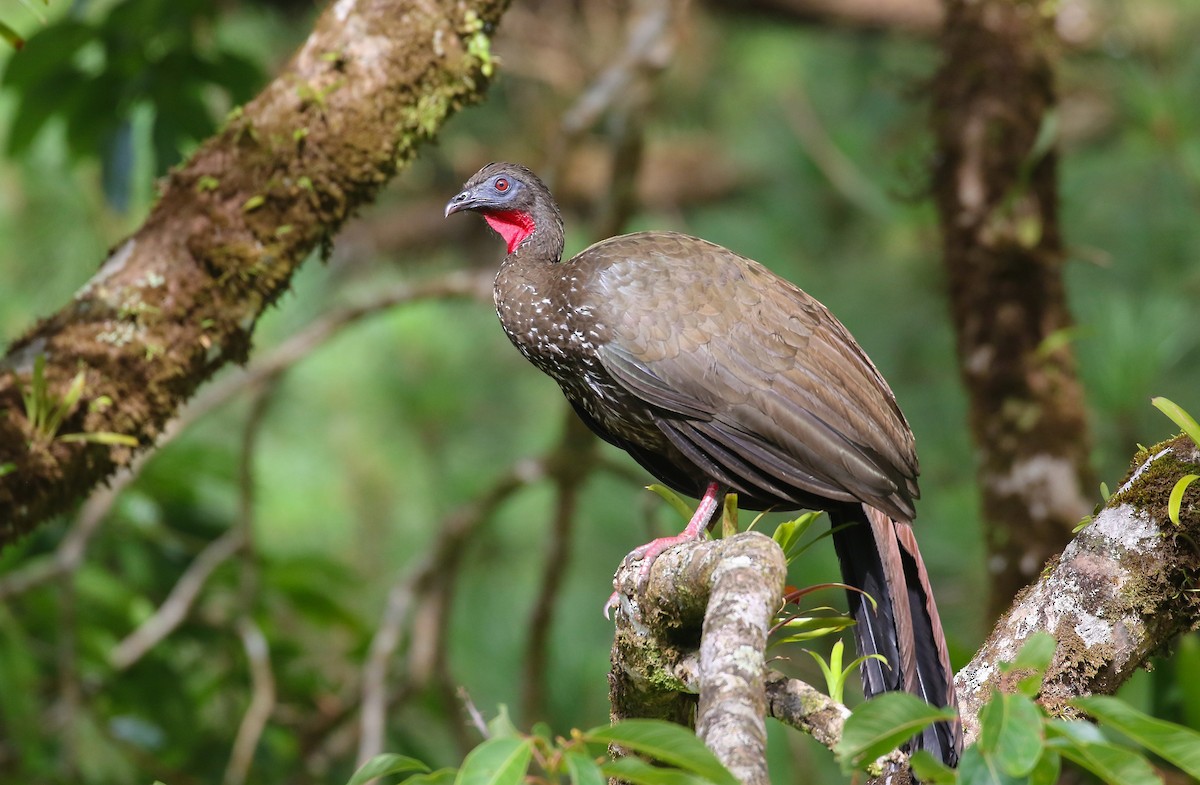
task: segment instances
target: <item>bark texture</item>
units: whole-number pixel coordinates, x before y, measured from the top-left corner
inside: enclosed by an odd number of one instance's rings
[[[287,287],[300,262],[322,245],[353,211],[370,200],[457,108],[480,97],[493,68],[489,34],[507,4],[506,0],[339,0],[332,2],[281,75],[227,121],[226,126],[162,183],[160,199],[140,229],[117,247],[73,300],[12,343],[0,364],[0,543],[12,542],[47,516],[60,512],[155,441],[167,421],[200,384],[226,363],[246,359],[257,318]],[[36,432],[22,398],[37,357],[44,357],[49,400],[61,400],[75,374],[83,373],[83,399],[54,433]],[[138,448],[61,439],[62,434],[106,432],[136,438]]]
[[[1074,526],[1090,508],[1082,489],[1095,487],[1087,462],[1090,444],[1082,392],[1069,339],[1072,323],[1061,278],[1064,255],[1059,229],[1053,115],[1055,96],[1052,63],[1054,15],[1047,4],[1014,0],[949,0],[943,40],[944,62],[934,82],[933,122],[938,145],[934,182],[960,369],[969,398],[970,426],[976,446],[992,584],[991,610],[998,615],[1019,589],[1037,576],[1046,560],[1063,549]]]
[[[769,781],[766,763],[766,734],[765,651],[768,631],[782,597],[787,566],[779,546],[759,533],[747,533],[717,541],[688,544],[668,550],[656,560],[643,590],[638,589],[640,566],[636,563],[618,571],[617,588],[621,595],[610,682],[613,721],[633,717],[661,718],[696,726],[697,734],[731,772],[747,785],[766,785]]]
[[[1050,632],[1059,644],[1038,699],[1053,715],[1070,715],[1069,699],[1090,694],[1112,694],[1155,652],[1179,634],[1200,626],[1200,599],[1194,590],[1200,577],[1200,492],[1193,488],[1184,495],[1179,527],[1169,520],[1166,503],[1177,480],[1188,474],[1200,474],[1200,452],[1190,440],[1182,436],[1137,455],[1128,479],[1039,581],[1022,592],[971,662],[955,678],[968,744],[978,735],[977,712],[994,690],[1009,691],[1025,673],[1000,673],[999,663],[1013,661],[1024,642],[1036,631]]]

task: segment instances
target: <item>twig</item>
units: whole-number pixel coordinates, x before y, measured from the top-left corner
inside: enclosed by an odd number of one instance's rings
[[[472,724],[479,732],[483,739],[489,739],[491,734],[486,722],[471,698],[465,687],[459,687],[457,694]]]
[[[794,80],[783,108],[789,124],[801,146],[835,191],[853,205],[874,216],[881,216],[887,212],[887,199],[875,185],[834,142],[821,123],[800,80]]]
[[[677,0],[641,0],[637,5],[624,50],[591,84],[564,116],[562,126],[563,134],[569,137],[579,134],[595,124],[602,115],[631,88],[632,84],[644,71],[662,69],[669,60],[673,43],[668,33],[683,4]]]
[[[645,102],[647,90],[646,80],[666,67],[674,50],[673,26],[682,15],[686,0],[639,0],[631,14],[624,48],[608,67],[596,77],[563,116],[553,148],[548,156],[546,181],[553,186],[568,151],[576,139],[595,124],[615,106],[623,102],[628,108]]]
[[[841,739],[844,723],[850,713],[849,709],[805,682],[787,677],[772,671],[767,677],[765,684],[769,714],[779,721],[810,735],[817,741],[832,750]]]
[[[225,785],[243,785],[246,781],[259,740],[274,708],[276,699],[276,686],[270,660],[269,644],[261,630],[249,615],[239,617],[236,627],[248,660],[252,686],[252,697],[238,730],[223,781]]]
[[[269,409],[277,377],[272,377],[272,381],[259,388],[244,425],[239,462],[239,511],[233,528],[241,533],[243,545],[239,552],[241,563],[239,599],[244,613],[235,624],[249,663],[252,689],[251,700],[239,726],[224,777],[224,785],[243,785],[247,778],[259,741],[274,708],[276,699],[275,680],[270,662],[269,643],[251,615],[257,590],[258,579],[254,548],[254,515],[256,507],[255,455],[262,424]]]
[[[419,562],[392,585],[383,616],[372,640],[363,670],[360,716],[359,765],[382,752],[387,707],[391,704],[387,682],[389,663],[403,640],[402,631],[410,611],[419,597],[423,602],[437,586],[448,566],[456,559],[464,544],[504,501],[521,488],[545,476],[544,462],[524,460],[515,465],[484,494],[454,511],[439,525],[437,540]],[[425,636],[413,635],[414,645],[410,647],[406,681],[397,691],[405,694],[421,685],[432,673],[430,661],[437,648],[435,644],[423,654],[416,643]],[[343,714],[326,722],[318,735],[322,735],[341,721]],[[443,616],[432,621],[438,626],[447,626]],[[434,607],[433,603],[421,602],[426,607]],[[317,745],[310,743],[308,748],[315,749]]]
[[[0,579],[0,601],[17,596],[74,571],[81,565],[88,545],[104,521],[113,501],[128,484],[127,472],[116,477],[108,487],[103,487],[94,492],[84,504],[67,533],[51,556],[27,564]]]
[[[172,632],[183,622],[208,579],[218,567],[233,557],[245,544],[244,532],[231,528],[206,546],[186,570],[157,611],[134,631],[112,649],[108,658],[114,670],[121,671],[130,667]]]
[[[551,476],[556,486],[556,503],[540,585],[529,623],[529,639],[522,677],[522,704],[524,717],[531,721],[544,713],[549,638],[558,591],[567,567],[573,526],[580,487],[593,470],[595,438],[573,411],[567,408],[563,429],[563,438],[549,459]]]

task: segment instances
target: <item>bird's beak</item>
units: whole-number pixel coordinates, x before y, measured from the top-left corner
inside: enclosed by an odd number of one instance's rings
[[[466,189],[455,196],[446,204],[444,215],[447,217],[457,212],[473,209],[479,206],[479,201],[476,197],[472,189]]]

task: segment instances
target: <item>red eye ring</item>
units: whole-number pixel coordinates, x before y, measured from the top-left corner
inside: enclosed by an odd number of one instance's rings
[[[504,178],[500,178],[495,181],[494,186],[495,189],[500,192],[505,192],[509,189],[510,185],[508,180]]]

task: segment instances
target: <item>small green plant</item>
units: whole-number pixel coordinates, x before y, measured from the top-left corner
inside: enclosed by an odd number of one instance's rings
[[[1151,399],[1152,404],[1172,420],[1196,445],[1200,447],[1200,424],[1184,409],[1170,400],[1162,397],[1156,397]],[[1200,477],[1195,474],[1188,474],[1177,481],[1169,496],[1168,503],[1168,515],[1173,524],[1177,526],[1181,525],[1181,513],[1184,494],[1189,486]]]
[[[632,719],[585,731],[573,730],[568,738],[556,737],[543,724],[527,734],[517,731],[502,708],[500,715],[488,724],[489,738],[467,754],[460,768],[433,771],[416,759],[394,754],[379,755],[366,762],[346,784],[361,785],[379,777],[395,777],[408,785],[450,785],[457,782],[473,785],[514,785],[558,783],[568,779],[574,785],[601,785],[613,778],[643,785],[737,785],[737,780],[689,729],[665,721]],[[614,759],[608,755],[610,743],[661,763],[658,767],[632,755]]]
[[[1156,397],[1151,399],[1151,403],[1173,421],[1196,445],[1200,447],[1200,424],[1184,409],[1170,400],[1163,397]]]
[[[87,442],[114,445],[137,446],[138,442],[134,437],[110,432],[74,433],[59,435],[58,431],[64,422],[74,411],[82,397],[85,387],[85,373],[81,371],[73,378],[65,394],[61,398],[50,390],[44,373],[45,355],[38,355],[35,359],[31,379],[28,385],[18,382],[21,390],[29,433],[29,446],[45,446],[54,441],[73,442]]]
[[[887,665],[887,659],[881,655],[877,654],[864,655],[855,659],[843,668],[844,642],[839,639],[833,643],[828,661],[816,652],[808,651],[821,669],[826,681],[827,692],[832,699],[839,703],[844,703],[844,691],[845,685],[850,676],[856,672],[861,664],[869,659],[876,659]],[[827,629],[822,634],[828,634],[836,630]]]

